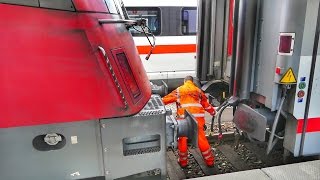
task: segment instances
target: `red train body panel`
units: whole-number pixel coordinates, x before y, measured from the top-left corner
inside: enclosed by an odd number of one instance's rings
[[[58,123],[126,116],[134,114],[141,110],[150,97],[151,92],[148,80],[130,33],[125,28],[124,24],[110,24],[100,25],[97,19],[119,19],[121,15],[109,14],[106,6],[98,1],[82,1],[74,1],[76,12],[6,4],[0,4],[0,32],[1,36],[0,55],[0,128],[4,128]],[[116,81],[112,76],[103,54],[98,50],[98,46],[102,47],[105,51],[115,74]],[[120,87],[128,106],[124,106],[122,97],[115,81],[119,83]]]

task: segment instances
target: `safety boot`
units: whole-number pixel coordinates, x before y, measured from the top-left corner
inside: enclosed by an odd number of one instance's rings
[[[181,168],[183,168],[187,167],[188,163],[188,161],[186,160],[180,160],[180,159],[179,157],[178,164],[179,164]]]
[[[178,155],[179,153],[179,157],[178,162],[181,167],[184,168],[188,165],[188,152],[179,152]]]
[[[207,149],[209,150],[202,152],[202,155],[205,162],[208,167],[213,167],[214,165],[214,157],[213,153],[211,149]]]

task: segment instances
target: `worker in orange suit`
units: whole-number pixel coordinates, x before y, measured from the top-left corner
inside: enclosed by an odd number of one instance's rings
[[[206,111],[213,116],[215,115],[215,111],[212,105],[209,104],[207,98],[203,92],[193,82],[193,76],[187,76],[184,80],[184,84],[176,89],[166,96],[162,98],[165,105],[171,103],[176,102],[177,108],[177,120],[184,118],[184,111],[187,110],[195,117],[198,123],[198,145],[201,152],[204,160],[207,166],[214,166],[214,156],[211,147],[208,142],[206,138],[204,130],[205,120],[204,116]],[[181,167],[186,167],[188,163],[187,141],[187,137],[179,137],[178,142],[179,157],[178,161]]]

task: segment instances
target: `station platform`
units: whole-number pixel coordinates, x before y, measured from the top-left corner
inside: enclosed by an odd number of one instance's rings
[[[317,161],[311,161],[305,162],[286,165],[270,167],[268,168],[257,169],[237,172],[225,174],[210,176],[203,177],[199,178],[194,178],[197,180],[227,180],[225,179],[232,180],[246,180],[251,179],[268,180],[272,179],[273,180],[299,180],[303,179],[308,180],[320,180],[320,160],[315,160]]]

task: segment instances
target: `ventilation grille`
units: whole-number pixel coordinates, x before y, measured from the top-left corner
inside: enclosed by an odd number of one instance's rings
[[[160,135],[156,134],[156,135],[136,136],[134,137],[124,138],[122,142],[123,142],[123,155],[126,156],[142,154],[159,152],[161,150],[160,145]]]

